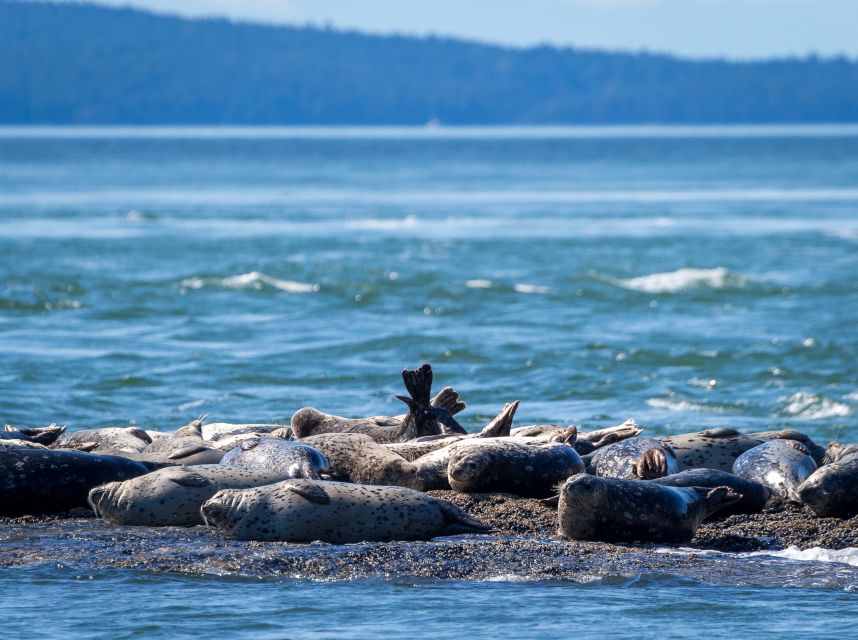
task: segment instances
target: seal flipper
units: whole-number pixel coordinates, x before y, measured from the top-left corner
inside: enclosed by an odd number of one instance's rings
[[[290,484],[285,487],[288,491],[293,492],[310,502],[323,505],[330,504],[331,500],[329,495],[325,492],[324,488],[318,485]]]
[[[430,405],[430,395],[433,378],[431,365],[427,364],[422,365],[420,368],[412,370],[402,370],[402,376],[406,389],[413,400],[419,405],[427,406]]]
[[[295,440],[295,438],[291,427],[283,427],[274,430],[269,434],[270,436],[287,440]]]
[[[562,431],[553,436],[549,440],[550,443],[555,443],[564,444],[575,447],[577,443],[578,431],[574,425],[570,425]]]
[[[708,518],[722,509],[735,503],[742,499],[742,495],[733,491],[730,487],[723,486],[713,488],[697,487],[689,487],[702,497],[704,502],[704,519]]]
[[[247,451],[252,449],[258,446],[261,441],[259,437],[253,437],[242,441],[239,446],[243,451]]]
[[[128,433],[141,440],[142,440],[148,444],[151,444],[153,441],[151,436],[144,430],[138,427],[130,427]]]
[[[447,523],[440,535],[445,536],[457,535],[471,533],[487,533],[493,530],[493,527],[485,524],[469,515],[454,505],[442,500],[438,500],[439,507]]]
[[[17,432],[23,434],[25,438],[33,442],[47,446],[52,444],[66,431],[67,427],[53,423],[47,427],[31,428],[19,429],[9,424],[5,424],[5,431],[10,432]]]
[[[209,448],[203,445],[192,445],[175,451],[166,457],[170,460],[174,460],[188,457],[198,453],[204,452],[209,450]]]
[[[460,400],[459,393],[451,387],[445,387],[429,402],[433,406],[446,409],[451,415],[455,415],[466,408],[466,403]]]
[[[638,435],[643,432],[643,429],[639,428],[634,418],[630,418],[620,425],[612,427],[579,434],[579,441],[586,441],[592,444],[595,450]]]
[[[521,402],[517,400],[511,403],[506,403],[497,416],[490,422],[478,433],[471,436],[477,438],[509,437],[514,416]]]
[[[192,488],[199,488],[208,486],[212,484],[208,479],[197,473],[191,472],[187,472],[179,476],[170,478],[172,482],[181,486]]]
[[[653,448],[645,452],[634,468],[634,474],[641,480],[650,480],[668,476],[668,465],[667,456],[662,449]]]
[[[560,495],[559,493],[555,495],[548,498],[538,500],[539,503],[549,508],[553,509],[557,509],[559,505]]]

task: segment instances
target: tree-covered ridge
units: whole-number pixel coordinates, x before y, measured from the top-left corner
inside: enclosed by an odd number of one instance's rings
[[[189,20],[137,11],[83,5],[0,2],[0,123],[273,124],[421,124],[434,119],[451,124],[858,122],[858,63],[847,59],[787,59],[761,62],[691,61],[660,55],[604,52],[546,47],[515,49],[450,39],[383,36],[309,28],[276,27],[217,20]]]

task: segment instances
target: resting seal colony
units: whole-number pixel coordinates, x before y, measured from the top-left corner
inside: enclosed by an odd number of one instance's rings
[[[463,494],[492,493],[537,498],[555,508],[561,537],[602,542],[682,542],[690,539],[704,520],[757,512],[782,502],[803,505],[815,516],[849,518],[858,514],[858,445],[831,444],[827,451],[800,432],[787,430],[744,434],[724,428],[657,438],[641,437],[642,430],[632,419],[615,427],[580,433],[575,427],[544,424],[511,428],[518,402],[509,403],[480,432],[468,434],[453,417],[466,407],[450,386],[431,399],[432,368],[425,365],[401,374],[409,396],[396,396],[408,406],[406,415],[346,419],[307,407],[297,411],[290,425],[205,423],[200,418],[170,434],[133,427],[94,429],[65,433],[65,428],[18,429],[8,426],[0,435],[0,516],[50,514],[88,505],[96,515],[115,525],[190,526],[204,523],[227,536],[248,540],[353,542],[426,539],[443,535],[487,533],[490,527],[428,491],[442,488]]]

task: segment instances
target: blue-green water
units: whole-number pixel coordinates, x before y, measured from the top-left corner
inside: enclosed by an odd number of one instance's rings
[[[632,416],[652,434],[724,425],[747,429],[793,427],[820,439],[858,440],[858,128],[708,129],[383,131],[207,130],[0,130],[0,418],[22,426],[61,422],[74,428],[132,424],[169,429],[205,413],[217,421],[285,421],[304,404],[344,415],[399,413],[400,369],[431,361],[438,386],[453,384],[470,404],[462,421],[476,428],[506,401],[522,399],[517,424],[540,421],[609,426]],[[677,616],[687,621],[669,633],[734,632],[745,624],[759,635],[801,632],[839,636],[855,621],[854,597],[842,590],[708,586],[653,576],[587,586],[559,583],[266,582],[109,572],[85,580],[51,567],[0,572],[0,588],[21,603],[63,601],[69,605],[47,628],[59,637],[92,633],[94,615],[110,637],[232,628],[263,638],[334,633],[407,635],[430,627],[436,635],[595,635],[659,633]],[[16,637],[27,627],[27,611],[17,604],[5,623]],[[134,609],[116,606],[116,593]]]

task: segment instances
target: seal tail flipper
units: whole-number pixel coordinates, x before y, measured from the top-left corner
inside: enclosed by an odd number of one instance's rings
[[[589,442],[597,449],[638,435],[643,432],[643,429],[639,428],[634,418],[630,418],[620,425],[604,429],[579,434],[579,440],[584,440]]]
[[[539,503],[549,508],[553,509],[557,509],[559,505],[560,495],[559,493],[555,495],[548,498],[538,500]]]
[[[300,496],[306,500],[313,503],[325,505],[330,504],[331,499],[322,486],[315,484],[296,484],[287,484],[286,489]]]
[[[421,367],[411,370],[403,370],[402,376],[406,389],[411,397],[418,405],[427,406],[430,404],[430,395],[433,378],[431,365],[424,363]]]
[[[742,495],[734,491],[729,487],[725,486],[720,486],[714,488],[694,487],[690,487],[703,497],[705,514],[704,519],[709,517],[724,508],[742,500]]]
[[[634,473],[637,478],[641,480],[650,480],[668,476],[668,464],[667,455],[663,449],[654,448],[645,452],[634,468]]]
[[[432,406],[446,409],[451,415],[455,415],[466,408],[466,403],[460,400],[459,393],[451,387],[445,387],[429,402]]]
[[[454,505],[439,499],[441,511],[447,523],[441,535],[447,536],[471,533],[487,533],[493,530],[492,527],[472,517]]]
[[[573,447],[577,444],[578,432],[577,428],[573,425],[569,425],[562,431],[556,434],[549,439],[550,443],[566,444]]]
[[[509,437],[514,416],[521,402],[517,400],[511,403],[506,403],[497,416],[490,422],[478,433],[472,437],[483,438]]]
[[[33,442],[47,446],[52,444],[65,432],[67,427],[58,425],[54,423],[47,427],[33,428],[26,428],[18,429],[11,425],[5,424],[5,430],[11,432],[18,432],[24,435],[28,439]]]
[[[209,450],[209,448],[203,445],[193,445],[176,450],[166,457],[170,460],[175,460],[185,458],[195,454],[204,452]]]

